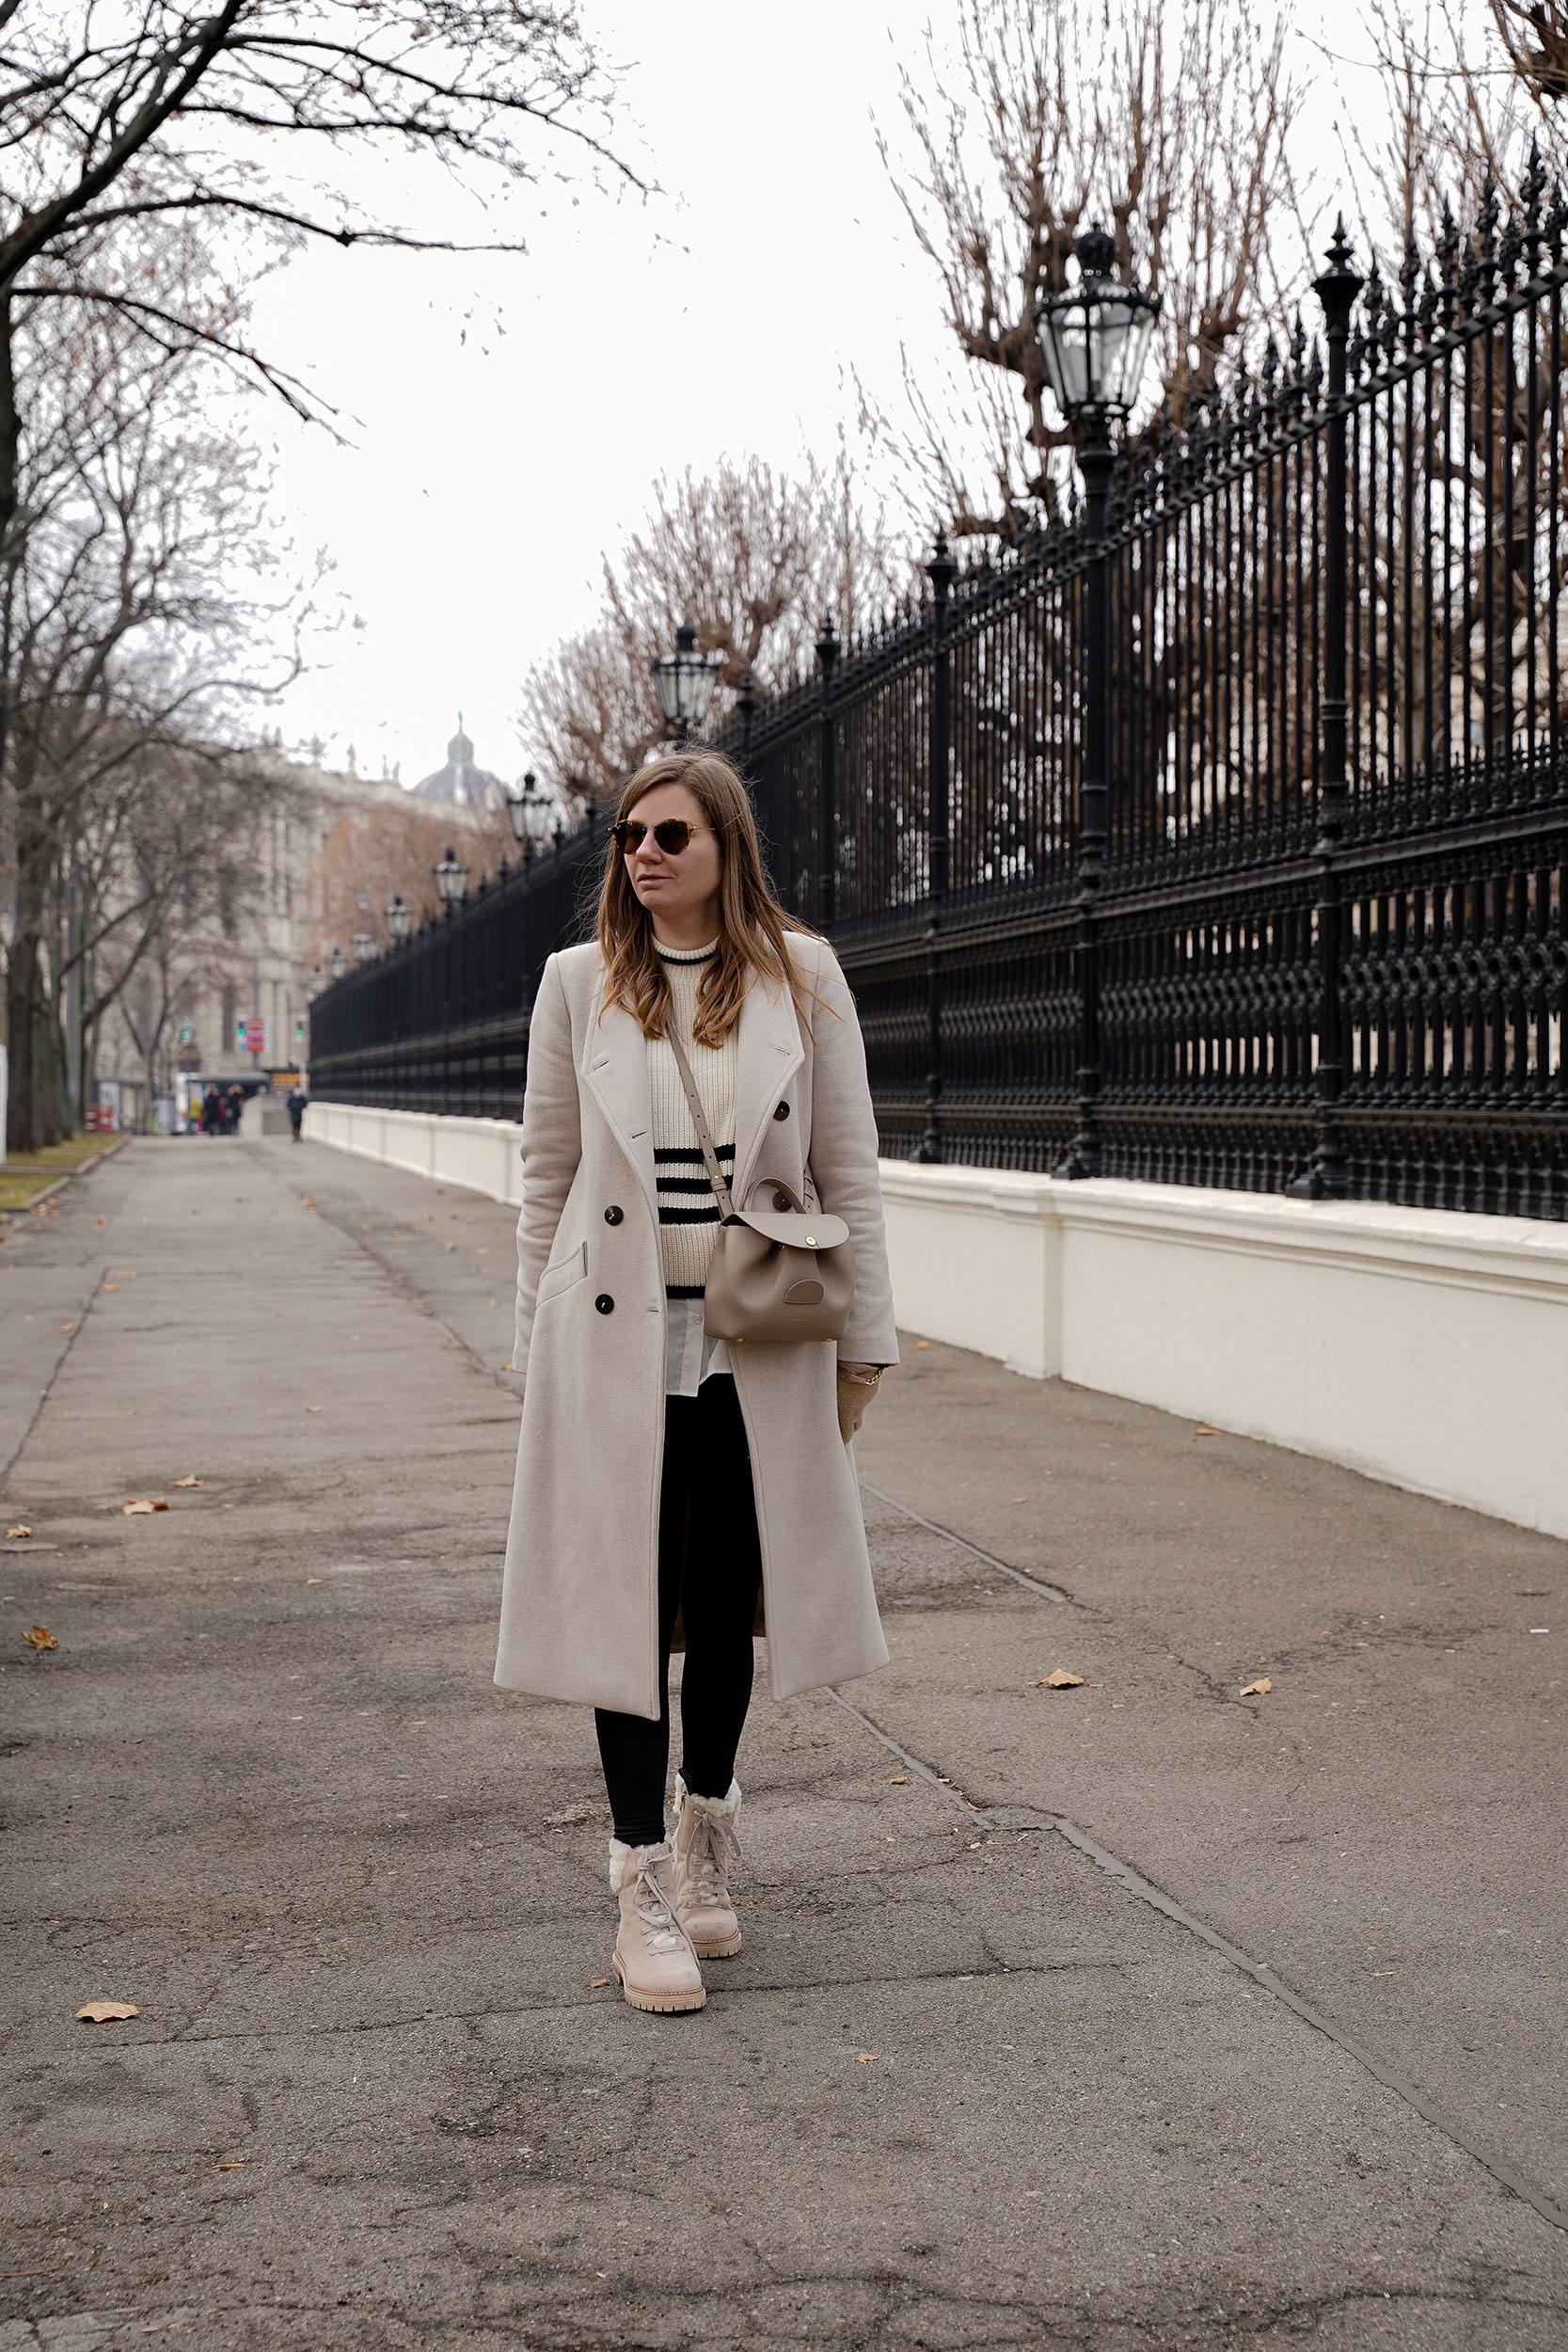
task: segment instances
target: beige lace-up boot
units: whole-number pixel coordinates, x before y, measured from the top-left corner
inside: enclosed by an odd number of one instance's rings
[[[699,1958],[731,1957],[741,1949],[741,1931],[728,1885],[729,1863],[740,1851],[736,1824],[742,1793],[734,1780],[724,1800],[691,1795],[678,1774],[675,1786],[677,1815],[673,1836],[675,1903],[683,1925]]]
[[[703,2009],[707,1998],[692,1943],[677,1914],[673,1895],[673,1857],[670,1842],[632,1848],[612,1837],[610,1849],[610,1881],[620,1905],[620,1920],[612,1963],[627,2002],[639,2009],[664,2014]]]

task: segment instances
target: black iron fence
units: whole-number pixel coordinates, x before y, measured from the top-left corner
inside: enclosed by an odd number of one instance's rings
[[[863,639],[820,642],[817,676],[766,706],[724,745],[748,768],[780,898],[832,937],[858,996],[884,1150],[892,1155],[1562,1217],[1568,1214],[1568,1073],[1564,1071],[1568,483],[1564,479],[1564,204],[1533,181],[1506,226],[1489,199],[1472,233],[1362,287],[1340,239],[1320,281],[1324,345],[1293,340],[1117,469],[1085,463],[1085,498],[1006,557],[933,555],[918,597]],[[312,1082],[322,1095],[417,1107],[515,1113],[520,1103],[532,986],[550,948],[579,934],[603,853],[601,823],[328,992],[314,1007]]]

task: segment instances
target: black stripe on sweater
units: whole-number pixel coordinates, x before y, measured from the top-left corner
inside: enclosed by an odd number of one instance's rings
[[[706,1205],[701,1207],[667,1206],[661,1201],[658,1210],[659,1226],[688,1226],[719,1222],[720,1213],[717,1201],[711,1200]]]

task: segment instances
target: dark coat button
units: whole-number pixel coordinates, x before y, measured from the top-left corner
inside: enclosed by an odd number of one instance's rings
[[[610,1294],[600,1294],[596,1298],[594,1303],[597,1311],[602,1314],[607,1315],[613,1311],[615,1302]]]
[[[604,1212],[605,1222],[610,1226],[617,1226],[623,1221],[624,1212],[618,1205],[610,1205]]]
[[[790,1112],[788,1103],[782,1102],[777,1105],[773,1115],[774,1119],[781,1121],[788,1119]]]

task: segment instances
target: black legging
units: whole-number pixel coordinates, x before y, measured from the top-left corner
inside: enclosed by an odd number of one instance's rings
[[[749,1451],[733,1377],[717,1374],[704,1382],[695,1398],[667,1398],[660,1508],[658,1565],[661,1712],[657,1720],[595,1709],[595,1725],[617,1838],[631,1846],[659,1842],[665,1836],[664,1805],[669,1753],[668,1664],[677,1610],[683,1620],[686,1647],[681,1696],[684,1779],[690,1793],[722,1799],[728,1793],[753,1679],[752,1632],[761,1567]]]

